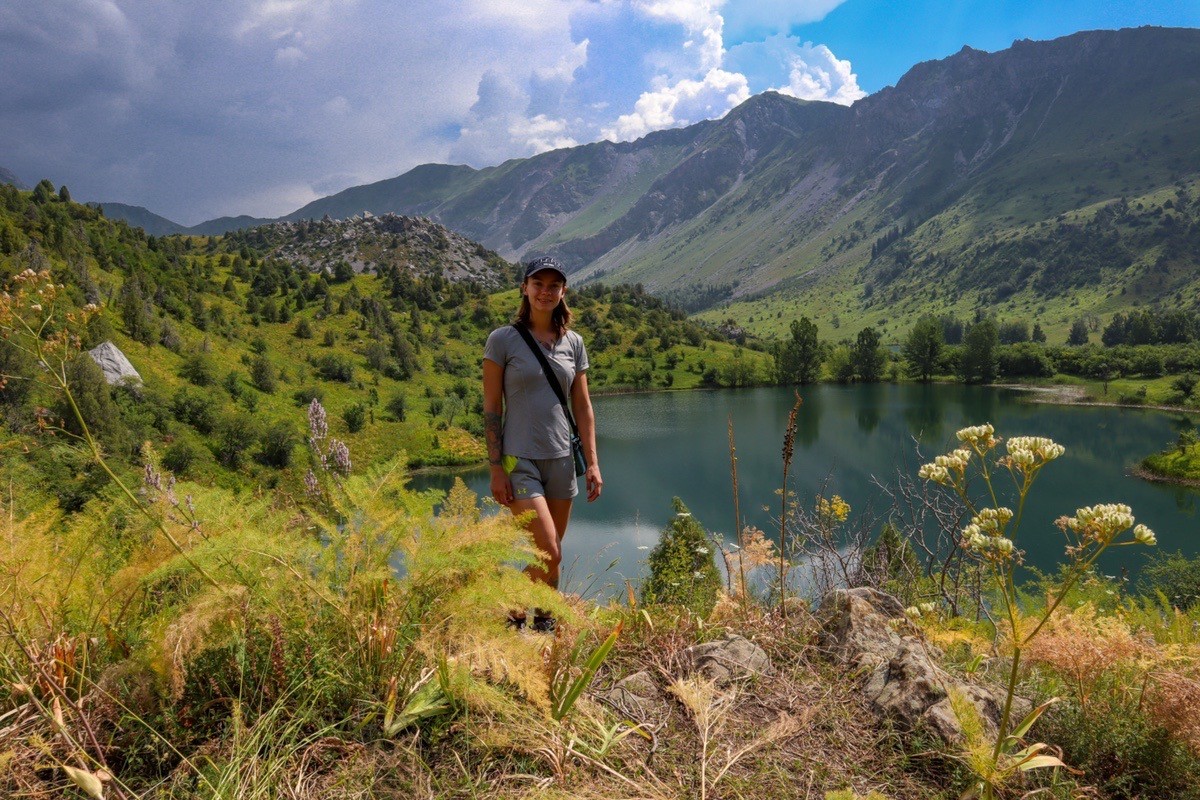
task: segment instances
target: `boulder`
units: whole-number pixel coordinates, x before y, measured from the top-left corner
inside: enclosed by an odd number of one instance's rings
[[[648,722],[660,718],[663,714],[664,697],[648,671],[643,670],[630,675],[618,682],[609,690],[596,695],[596,698],[630,719],[639,722]]]
[[[722,686],[757,675],[770,675],[775,673],[769,658],[761,647],[736,634],[728,634],[724,639],[693,646],[684,651],[684,662],[691,670],[698,673]]]
[[[102,370],[107,383],[111,385],[123,382],[142,383],[141,376],[118,347],[110,341],[105,341],[87,353]]]
[[[955,688],[976,705],[986,725],[994,732],[1002,712],[1003,693],[957,679],[932,661],[940,652],[913,635],[901,635],[907,625],[903,607],[895,598],[867,587],[848,590],[836,590],[826,597],[817,614],[821,624],[821,643],[831,657],[863,677],[862,692],[874,710],[908,728],[923,726],[947,743],[955,744],[963,740],[962,728],[951,707],[948,691]],[[1030,708],[1028,701],[1014,700],[1014,719],[1020,719]]]

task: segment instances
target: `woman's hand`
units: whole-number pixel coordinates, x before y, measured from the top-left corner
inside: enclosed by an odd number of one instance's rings
[[[600,495],[603,482],[598,465],[593,464],[587,467],[585,474],[587,497],[588,502],[595,501]]]
[[[501,505],[508,506],[513,500],[513,494],[511,480],[509,476],[501,466],[493,466],[491,469],[491,481],[490,486],[493,499]]]

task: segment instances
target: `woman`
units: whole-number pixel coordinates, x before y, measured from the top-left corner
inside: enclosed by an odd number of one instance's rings
[[[526,568],[531,578],[557,588],[560,576],[561,544],[570,516],[573,499],[578,491],[571,445],[571,427],[558,396],[550,385],[538,358],[518,327],[531,334],[533,344],[541,350],[574,414],[586,463],[586,490],[589,503],[600,497],[602,482],[596,449],[594,416],[585,375],[589,364],[581,336],[569,329],[572,315],[565,302],[566,274],[560,262],[545,256],[528,263],[521,287],[521,301],[515,324],[492,331],[485,346],[483,368],[484,416],[493,498],[517,515],[533,510],[537,514],[528,525],[536,547],[547,555],[543,563]],[[535,610],[534,628],[552,631],[554,619]],[[509,619],[515,627],[523,626],[523,612]]]

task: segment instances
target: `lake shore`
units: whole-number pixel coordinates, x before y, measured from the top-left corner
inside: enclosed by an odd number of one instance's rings
[[[1045,386],[1030,384],[1005,383],[990,385],[996,388],[1008,389],[1016,391],[1029,392],[1035,396],[1029,398],[1031,402],[1048,404],[1142,409],[1200,415],[1200,408],[1194,408],[1165,404],[1133,403],[1125,403],[1114,401],[1098,400],[1087,392],[1086,387],[1077,385],[1065,385]]]

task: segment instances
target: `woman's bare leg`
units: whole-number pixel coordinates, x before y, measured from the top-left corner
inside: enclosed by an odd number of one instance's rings
[[[537,515],[528,523],[527,527],[537,548],[546,554],[547,558],[540,564],[530,564],[525,571],[532,580],[544,583],[557,589],[560,576],[561,554],[560,544],[561,536],[556,523],[556,518],[550,503],[561,504],[560,500],[548,500],[543,497],[515,500],[508,506],[515,517],[532,510]]]

